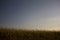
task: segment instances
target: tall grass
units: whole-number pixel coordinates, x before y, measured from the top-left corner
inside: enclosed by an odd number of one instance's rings
[[[28,30],[17,30],[13,29],[15,30],[11,29],[0,29],[0,40],[60,40],[60,31],[40,31]]]

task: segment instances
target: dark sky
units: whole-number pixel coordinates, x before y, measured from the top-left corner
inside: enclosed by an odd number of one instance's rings
[[[0,26],[1,26],[9,28],[16,28],[29,29],[44,29],[42,30],[47,29],[53,30],[52,29],[56,30],[56,29],[60,28],[59,25],[60,27],[60,20],[59,22],[60,18],[60,1],[58,0],[0,0]]]

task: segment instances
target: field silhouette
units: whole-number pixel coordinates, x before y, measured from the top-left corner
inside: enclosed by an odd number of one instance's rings
[[[0,29],[0,40],[60,40],[60,31],[47,31],[35,30],[37,31],[31,30],[21,30],[9,29]]]

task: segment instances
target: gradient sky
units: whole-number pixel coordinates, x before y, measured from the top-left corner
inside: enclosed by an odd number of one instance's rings
[[[23,29],[32,29],[45,30],[60,30],[60,1],[58,0],[0,0],[0,26],[3,26],[4,28],[8,27],[6,28],[10,28]]]

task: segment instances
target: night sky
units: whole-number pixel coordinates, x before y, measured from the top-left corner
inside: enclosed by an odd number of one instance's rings
[[[9,28],[22,29],[33,29],[36,30],[34,29],[41,30],[60,30],[60,1],[58,0],[0,0],[0,26],[3,26],[3,28]]]

